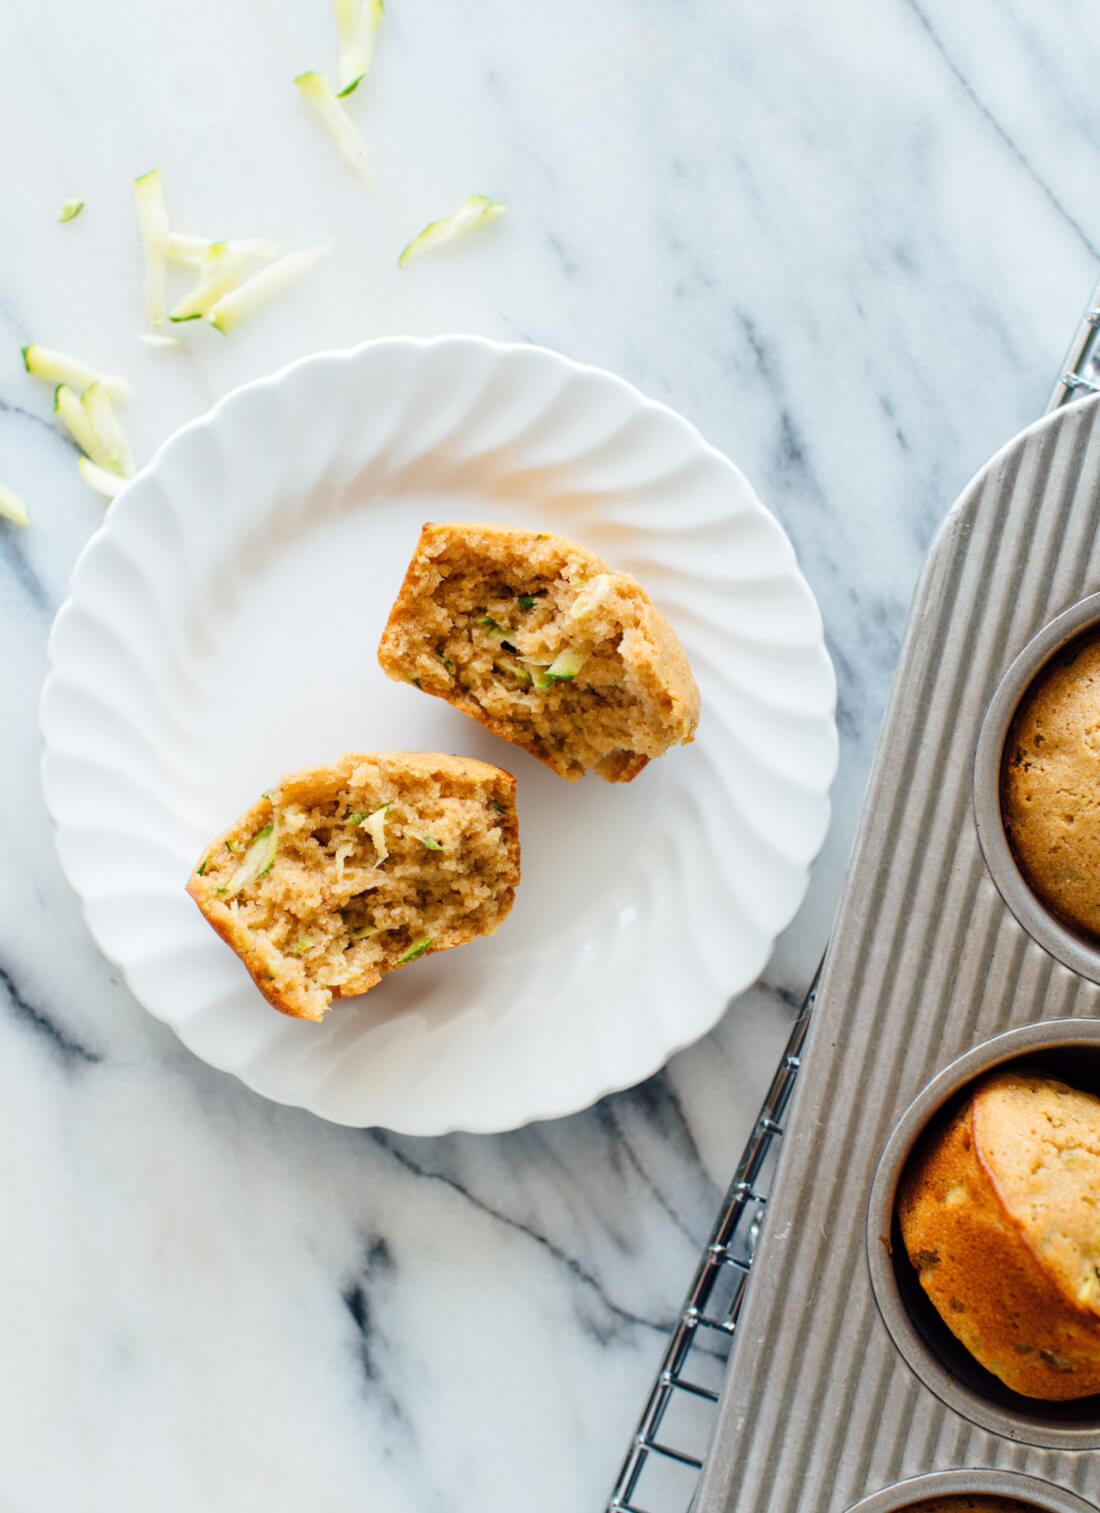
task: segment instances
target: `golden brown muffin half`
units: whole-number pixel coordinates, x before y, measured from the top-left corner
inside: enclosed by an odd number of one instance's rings
[[[1090,935],[1100,935],[1100,638],[1073,645],[1043,670],[1020,707],[1006,743],[1002,777],[1002,809],[1006,830],[1017,864],[1037,896],[1067,924]]]
[[[334,765],[303,770],[284,777],[208,847],[186,887],[211,925],[241,958],[262,993],[278,1010],[295,1017],[320,1020],[333,999],[365,993],[389,972],[422,957],[494,932],[511,908],[521,869],[513,776],[487,763],[434,753],[347,754]]]
[[[673,744],[692,741],[699,716],[699,694],[685,655],[674,632],[631,575],[612,572],[597,555],[564,537],[499,525],[453,522],[425,526],[385,629],[377,655],[386,674],[448,701],[499,735],[527,750],[565,778],[576,780],[590,769],[609,781],[629,781]]]
[[[1017,1500],[984,1494],[964,1494],[926,1500],[907,1506],[903,1513],[1038,1513],[1034,1506]]]
[[[905,1246],[923,1288],[948,1327],[979,1362],[1018,1394],[1049,1400],[1073,1399],[1100,1392],[1100,1099],[1036,1072],[1004,1069],[981,1080],[946,1125],[934,1126],[911,1158],[900,1185],[898,1211]]]

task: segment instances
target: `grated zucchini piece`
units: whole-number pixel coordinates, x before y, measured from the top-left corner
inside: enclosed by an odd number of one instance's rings
[[[384,11],[382,0],[334,0],[334,11],[340,46],[338,73],[339,97],[351,95],[368,72],[372,64],[375,36]]]
[[[491,224],[505,212],[506,207],[486,196],[472,195],[466,198],[455,215],[447,219],[431,222],[401,251],[397,265],[402,266],[411,259],[484,225]]]
[[[529,669],[516,660],[498,653],[494,659],[494,667],[502,671],[508,672],[523,681],[529,684],[533,682],[532,674]]]
[[[89,486],[110,499],[115,498],[125,486],[126,480],[116,473],[110,472],[94,463],[87,456],[81,456],[78,460],[78,466],[81,476]]]
[[[566,647],[553,661],[547,668],[545,675],[551,682],[573,679],[582,668],[585,658],[583,654],[573,648]]]
[[[127,401],[134,398],[134,387],[123,378],[102,373],[76,358],[54,349],[33,343],[21,349],[25,368],[28,373],[56,385],[65,383],[80,393],[94,383],[99,383],[114,400]]]
[[[227,244],[211,244],[211,250],[204,265],[205,273],[186,298],[171,311],[169,318],[173,323],[180,323],[206,316],[216,303],[239,284],[240,278],[249,262],[248,254],[229,252]]]
[[[167,260],[170,231],[159,170],[154,170],[135,180],[135,200],[140,231],[145,254],[146,277],[145,282],[146,311],[151,325],[157,327],[165,322],[167,303]]]
[[[208,319],[220,331],[227,332],[257,308],[303,276],[327,253],[328,248],[320,247],[311,250],[287,254],[221,298],[208,313]]]
[[[180,265],[195,267],[202,267],[209,255],[210,247],[215,244],[209,239],[184,233],[170,232],[166,252],[169,262]]]
[[[294,82],[344,159],[368,187],[374,188],[374,178],[368,159],[366,145],[340,104],[328,81],[319,72],[306,72],[296,77]]]
[[[270,238],[230,238],[226,244],[229,250],[233,252],[241,252],[264,261],[272,261],[279,256],[281,248],[279,243]]]
[[[0,485],[0,517],[20,525],[29,525],[29,513],[23,499],[7,487]]]
[[[375,847],[377,854],[374,866],[376,870],[388,857],[389,851],[385,836],[385,820],[391,806],[387,804],[377,809],[359,823],[368,832]]]
[[[172,232],[169,237],[167,256],[171,262],[187,266],[203,268],[214,247],[224,247],[228,252],[241,253],[269,262],[279,255],[279,244],[270,239],[260,238],[240,238],[217,241],[195,235]]]
[[[83,453],[99,466],[109,471],[115,471],[109,452],[95,428],[80,399],[68,385],[60,384],[55,391],[54,409],[59,418],[65,425]]]
[[[180,348],[183,344],[178,336],[159,333],[140,333],[138,339],[143,343],[155,349],[169,349]]]
[[[278,845],[278,831],[275,823],[269,823],[258,832],[250,844],[241,863],[231,876],[225,888],[217,890],[220,895],[232,898],[244,887],[266,875],[273,865]]]
[[[126,478],[133,476],[135,471],[134,459],[130,445],[110,398],[98,383],[90,385],[82,397],[81,406],[97,437],[105,450],[108,461],[102,465]]]
[[[63,204],[58,214],[58,220],[63,223],[73,220],[84,208],[84,201],[76,198],[69,198]]]

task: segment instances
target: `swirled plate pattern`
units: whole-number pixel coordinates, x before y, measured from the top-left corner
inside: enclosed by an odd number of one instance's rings
[[[90,930],[142,1003],[201,1057],[265,1095],[339,1122],[418,1134],[501,1129],[574,1111],[650,1074],[715,1023],[730,997],[753,982],[800,902],[824,832],[836,759],[835,687],[818,610],[785,535],[739,472],[682,419],[617,378],[543,349],[456,338],[385,340],[309,358],[232,394],[169,441],[119,498],[81,556],[53,631],[41,711],[45,790],[64,870],[83,901]],[[336,1004],[320,1025],[290,1020],[271,1009],[183,891],[202,846],[283,772],[346,752],[396,748],[454,751],[494,761],[517,774],[524,875],[513,911],[497,935],[397,972],[364,998]],[[640,579],[680,634],[702,690],[697,742],[672,751],[628,785],[570,784],[440,701],[387,681],[376,663],[377,642],[422,522],[451,518],[498,520],[570,535]]]

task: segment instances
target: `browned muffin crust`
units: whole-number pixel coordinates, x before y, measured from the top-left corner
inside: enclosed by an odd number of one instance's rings
[[[1066,1401],[1100,1392],[1100,1099],[1036,1072],[1004,1069],[981,1080],[946,1125],[934,1126],[911,1157],[900,1184],[898,1214],[906,1249],[923,1288],[946,1324],[976,1360],[1022,1396]]]
[[[368,755],[347,754],[335,764],[288,774],[208,846],[186,888],[210,924],[241,958],[262,993],[279,1011],[298,1018],[320,1020],[333,999],[365,993],[387,973],[425,956],[494,932],[511,908],[521,871],[514,777],[487,763],[435,753],[392,752]]]
[[[1002,809],[1006,831],[1019,868],[1040,900],[1065,923],[1093,938],[1100,937],[1100,636],[1074,644],[1050,663],[1035,681],[1014,720],[1006,744],[1002,775]]]
[[[677,637],[630,574],[612,572],[597,555],[564,537],[498,525],[452,522],[425,526],[382,637],[378,657],[386,674],[445,700],[573,781],[591,769],[608,781],[628,781],[673,744],[692,741],[699,716],[699,692]]]

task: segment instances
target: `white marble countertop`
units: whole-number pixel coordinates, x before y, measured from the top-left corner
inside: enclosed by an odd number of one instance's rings
[[[914,578],[936,522],[977,465],[1039,412],[1095,274],[1100,243],[1100,41],[1086,0],[840,0],[836,5],[562,0],[552,6],[391,2],[366,95],[353,108],[378,164],[380,191],[368,196],[341,166],[289,84],[302,68],[332,68],[336,51],[327,0],[256,8],[199,0],[178,9],[61,1],[0,11],[3,234],[0,238],[0,479],[27,497],[34,519],[26,531],[0,526],[0,836],[0,1196],[6,1221],[0,1268],[0,1507],[26,1513],[206,1510],[569,1513],[602,1509],[664,1338],[800,996],[826,939]],[[231,388],[307,352],[383,334],[457,331],[543,343],[618,372],[681,411],[741,465],[790,533],[821,604],[839,676],[842,753],[833,827],[807,902],[758,987],[733,1004],[717,1030],[648,1083],[570,1119],[501,1136],[415,1140],[337,1128],[261,1100],[193,1058],[139,1008],[92,945],[56,860],[39,790],[36,709],[48,626],[78,551],[102,515],[50,413],[51,394],[22,373],[19,346],[40,340],[132,377],[140,389],[129,420],[141,456]],[[139,347],[142,309],[130,180],[160,166],[179,228],[334,246],[326,264],[280,304],[232,334],[191,330],[186,356]],[[399,274],[394,255],[413,232],[475,190],[508,202],[510,216],[481,241]],[[88,206],[70,225],[55,215],[70,194]]]

